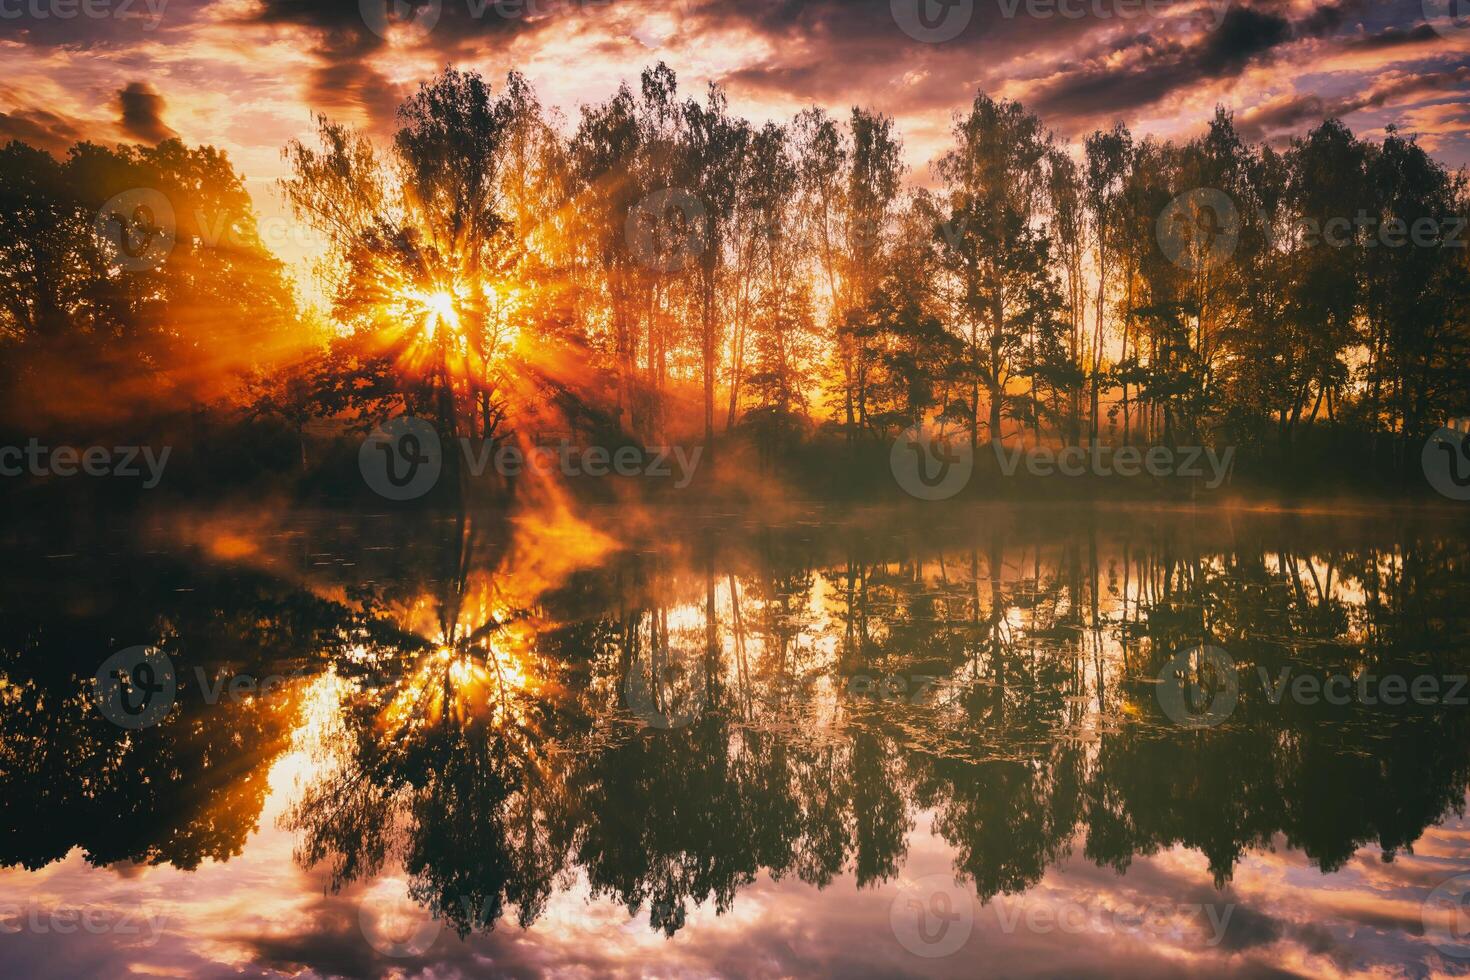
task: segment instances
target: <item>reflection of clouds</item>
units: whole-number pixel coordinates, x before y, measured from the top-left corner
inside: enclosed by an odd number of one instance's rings
[[[367,977],[397,965],[412,975],[428,969],[441,976],[482,976],[487,961],[502,976],[537,976],[552,972],[635,977],[655,968],[665,976],[733,975],[972,976],[981,957],[991,975],[1267,976],[1280,974],[1386,976],[1409,964],[1443,967],[1418,931],[1419,902],[1430,889],[1415,864],[1384,864],[1370,845],[1340,874],[1324,878],[1299,852],[1283,850],[1244,858],[1226,891],[1216,892],[1200,857],[1179,847],[1136,860],[1125,876],[1097,867],[1078,853],[1056,866],[1030,891],[976,907],[974,933],[956,955],[921,961],[898,946],[886,924],[897,879],[862,890],[845,874],[823,889],[760,874],[723,916],[708,902],[690,910],[687,925],[670,941],[614,901],[593,895],[580,875],[552,896],[541,919],[525,931],[505,928],[459,940],[446,929],[424,956],[392,959],[378,955],[359,932],[356,910],[369,881],[332,896],[322,894],[320,876],[299,870],[290,859],[291,839],[273,827],[289,780],[279,777],[300,763],[288,756],[278,762],[261,828],[229,865],[207,864],[192,874],[161,867],[127,877],[85,865],[78,854],[37,874],[0,873],[0,892],[56,905],[159,909],[169,920],[157,946],[142,948],[117,935],[53,937],[24,934],[7,937],[8,967],[32,975],[106,975],[110,964],[131,963],[139,973],[261,977],[310,970],[321,976]],[[909,840],[903,879],[951,872],[954,853],[921,814]],[[1224,944],[1204,947],[1198,918],[1181,907],[1206,902],[1235,902]],[[1049,921],[1031,909],[1089,909],[1086,932],[1032,931],[1026,921]],[[1141,931],[1126,929],[1130,911],[1161,909]]]
[[[647,578],[607,587],[619,610],[662,608],[671,638],[700,647],[711,592],[727,708],[737,726],[698,725],[672,739],[621,739],[602,764],[583,770],[571,764],[585,746],[595,762],[603,743],[549,745],[500,733],[484,742],[459,738],[474,726],[436,725],[445,740],[410,738],[416,722],[440,719],[459,692],[485,693],[489,665],[460,659],[457,651],[388,644],[347,646],[335,672],[315,680],[306,692],[291,743],[269,771],[269,795],[255,831],[229,865],[206,862],[196,874],[134,866],[103,871],[86,867],[76,856],[32,876],[0,875],[0,884],[55,900],[96,893],[115,903],[162,904],[178,924],[156,948],[138,950],[115,941],[117,961],[137,963],[140,970],[195,974],[311,971],[321,975],[372,976],[390,966],[442,975],[482,975],[488,962],[501,974],[531,976],[554,972],[633,976],[649,971],[696,976],[731,974],[974,975],[980,962],[989,974],[1267,975],[1285,970],[1307,975],[1388,973],[1401,964],[1439,965],[1419,931],[1419,904],[1440,877],[1459,871],[1468,833],[1460,820],[1419,836],[1414,851],[1385,864],[1377,847],[1353,847],[1366,833],[1392,835],[1415,809],[1402,799],[1365,809],[1373,821],[1323,819],[1357,815],[1354,795],[1314,794],[1286,768],[1267,787],[1288,802],[1269,827],[1234,825],[1238,813],[1218,801],[1173,824],[1170,819],[1205,792],[1178,800],[1178,808],[1121,778],[1137,771],[1126,756],[1083,807],[1118,791],[1127,802],[1120,815],[1140,830],[1107,853],[1127,874],[1093,864],[1098,842],[1072,830],[1071,810],[1042,813],[1070,773],[1046,760],[1068,757],[1045,742],[1055,730],[1016,734],[1035,718],[1075,718],[1087,731],[1105,731],[1110,748],[1128,744],[1105,711],[1128,664],[1112,627],[1159,614],[1157,575],[1146,589],[1139,576],[1145,555],[1123,561],[1106,538],[1098,546],[1103,636],[1082,673],[1084,694],[1026,705],[1040,693],[1078,690],[1023,671],[1078,641],[1076,629],[1060,642],[1053,628],[1076,598],[1050,594],[1052,569],[1065,568],[1065,553],[1048,545],[993,550],[987,555],[947,554],[943,562],[802,566],[799,572],[710,575],[704,563],[654,562]],[[433,825],[430,862],[451,908],[465,880],[484,881],[475,864],[516,827],[560,823],[569,811],[611,851],[632,838],[625,870],[605,865],[597,888],[588,885],[584,851],[559,864],[568,847],[565,837],[547,846],[556,880],[528,930],[503,927],[461,942],[446,928],[424,956],[390,960],[377,956],[358,929],[359,898],[386,876],[401,877],[412,863],[391,855],[358,877],[343,874],[341,893],[324,897],[330,873],[301,871],[295,862],[297,839],[279,829],[287,801],[299,800],[302,787],[332,776],[331,749],[348,746],[354,730],[337,703],[361,693],[357,730],[367,762],[388,762],[360,785],[395,793],[406,782],[444,780],[412,816]],[[874,788],[894,792],[894,863],[869,862],[863,885],[844,851],[824,889],[803,883],[800,866],[774,881],[767,870],[783,858],[755,852],[766,814],[754,812],[775,783],[810,776],[790,802],[807,805],[863,764],[872,777],[859,794],[843,792],[838,822],[860,822],[883,810]],[[849,592],[865,592],[869,663],[905,662],[919,646],[952,637],[963,645],[925,648],[927,657],[960,652],[962,676],[973,679],[973,727],[960,700],[943,706],[959,724],[933,725],[924,716],[896,705],[887,717],[907,726],[901,738],[883,733],[871,702],[860,706],[838,681],[861,657],[846,661]],[[899,883],[933,874],[953,878],[956,866],[970,869],[997,898],[976,907],[975,931],[961,951],[938,961],[919,961],[895,942],[888,917]],[[1269,572],[1269,595],[1302,594],[1301,613],[1332,612],[1330,599],[1358,606],[1365,601],[1364,568],[1378,567],[1392,585],[1391,565],[1373,549],[1354,559],[1308,552],[1251,552]],[[495,784],[525,796],[566,780],[574,788],[564,797],[531,799],[503,824],[478,823],[500,797],[457,793],[466,762],[499,768]],[[652,856],[658,869],[741,862],[730,879],[728,907],[700,881],[681,892],[649,883],[642,858]],[[543,652],[548,664],[576,661],[583,616],[613,618],[604,608],[574,616],[555,611],[572,597],[546,595],[547,616],[570,623],[514,641],[527,652],[559,629],[573,634],[566,646]],[[1191,602],[1197,594],[1242,595],[1240,579],[1214,580],[1236,566],[1210,553],[1191,565],[1200,581],[1174,601]],[[330,840],[354,842],[387,825],[387,809],[365,807],[336,822],[322,821]],[[349,669],[379,650],[400,654],[397,672],[385,671],[402,688],[359,689]],[[683,928],[669,941],[649,925],[649,905],[669,898],[688,903]],[[1192,904],[1233,903],[1224,941],[1212,947]],[[966,768],[936,758],[947,736],[957,750],[1008,752],[999,765]],[[1028,928],[1033,912],[1084,909],[1083,931]],[[1315,846],[1345,862],[1340,872],[1324,876],[1298,848]],[[788,697],[773,677],[815,678],[807,705]],[[478,622],[483,610],[473,585],[459,589],[452,608]],[[1334,830],[1304,843],[1271,834],[1278,820],[1298,832]],[[902,742],[902,757],[856,751],[886,737]],[[1029,833],[1045,838],[1052,819],[1061,827],[1052,846],[1025,852]],[[545,675],[523,660],[519,677],[505,677],[518,690]],[[989,623],[1007,623],[1005,650],[992,649],[986,629]],[[615,642],[608,642],[591,670],[615,670]],[[1278,619],[1253,606],[1231,614],[1257,624]],[[1126,927],[1138,910],[1157,910],[1146,931]],[[706,784],[681,775],[714,760]],[[386,715],[395,722],[386,734],[361,720]],[[1211,882],[1222,863],[1231,877],[1222,891]],[[731,855],[720,849],[727,836],[749,850]],[[722,792],[732,771],[748,792]],[[1013,676],[1004,684],[991,675],[1002,661]],[[545,716],[562,731],[575,730],[566,717]],[[1409,779],[1425,780],[1427,767],[1409,766]],[[701,838],[701,831],[718,824],[724,838]],[[65,951],[72,958],[96,944],[90,940]],[[672,831],[638,841],[637,830]],[[599,588],[577,589],[588,605]],[[321,795],[321,809],[345,801]],[[802,767],[784,766],[795,755],[805,755]],[[365,580],[379,576],[377,568],[358,570]],[[615,804],[624,794],[634,797],[625,810]],[[1255,561],[1235,569],[1253,576]],[[1170,779],[1178,768],[1154,767]],[[653,774],[667,760],[666,780]],[[1184,845],[1208,849],[1214,861]],[[513,907],[525,891],[505,896]],[[1342,731],[1324,733],[1334,746]],[[395,609],[417,608],[411,598]]]

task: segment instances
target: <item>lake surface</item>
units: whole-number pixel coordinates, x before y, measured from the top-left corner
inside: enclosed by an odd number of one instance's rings
[[[489,515],[171,513],[125,525],[80,515],[68,529],[12,523],[0,543],[0,944],[8,976],[896,976],[1422,976],[1470,972],[1470,830],[1461,816],[1470,779],[1470,525],[1456,512],[1296,512],[1040,506],[782,513],[769,520],[549,506],[520,521]]]

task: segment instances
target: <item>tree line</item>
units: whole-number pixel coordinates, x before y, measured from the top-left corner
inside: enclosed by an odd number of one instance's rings
[[[391,144],[321,117],[314,140],[288,144],[284,197],[328,245],[318,268],[326,309],[296,311],[226,160],[214,150],[74,148],[64,164],[15,142],[0,154],[1,349],[11,373],[67,368],[30,354],[64,336],[172,377],[209,374],[223,323],[241,327],[222,342],[250,353],[227,361],[244,408],[301,426],[318,417],[372,422],[403,411],[437,418],[447,433],[493,437],[550,427],[646,442],[745,435],[773,453],[825,432],[853,444],[885,442],[913,423],[936,422],[981,441],[1021,438],[1077,444],[1224,441],[1289,449],[1305,430],[1328,425],[1395,452],[1470,406],[1465,372],[1470,304],[1466,181],[1394,128],[1370,142],[1331,118],[1283,147],[1249,144],[1221,108],[1201,135],[1180,143],[1136,136],[1121,124],[1067,144],[1020,104],[981,93],[953,117],[951,145],[924,174],[908,174],[894,120],[862,106],[839,118],[812,107],[785,122],[755,123],[734,113],[719,85],[688,98],[662,63],[566,124],[515,71],[497,91],[480,75],[447,68],[403,103]],[[242,228],[222,246],[181,220],[174,249],[156,270],[118,272],[89,210],[120,181],[201,200]]]

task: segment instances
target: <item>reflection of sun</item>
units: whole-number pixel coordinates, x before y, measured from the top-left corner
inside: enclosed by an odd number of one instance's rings
[[[486,639],[456,647],[441,641],[431,655],[422,657],[386,709],[384,719],[389,728],[414,727],[450,718],[463,721],[479,718],[499,723],[524,721],[524,699],[541,687],[530,661],[529,643],[533,634],[521,623],[506,627],[494,643]]]

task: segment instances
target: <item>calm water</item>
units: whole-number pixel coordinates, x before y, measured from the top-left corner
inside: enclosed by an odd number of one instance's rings
[[[1021,508],[797,516],[777,523],[598,511],[579,522],[552,509],[538,518],[173,514],[132,527],[16,528],[0,546],[0,801],[0,971],[12,976],[955,975],[1429,975],[1470,969],[1470,916],[1463,911],[1470,833],[1461,817],[1469,781],[1470,538],[1446,516]]]

